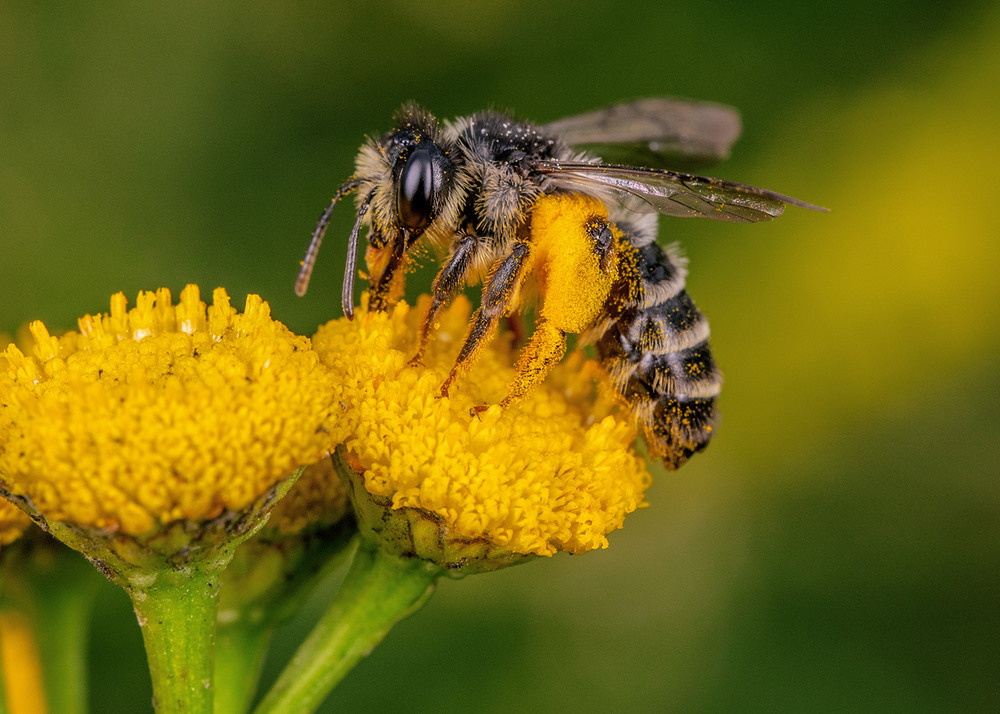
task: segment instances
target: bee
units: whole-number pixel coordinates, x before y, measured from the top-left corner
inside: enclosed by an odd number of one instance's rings
[[[482,282],[482,299],[454,365],[440,389],[445,397],[455,380],[467,372],[500,323],[518,307],[526,278],[534,274],[539,290],[539,316],[531,341],[519,355],[515,378],[501,407],[525,396],[565,354],[567,332],[593,343],[599,360],[645,434],[652,455],[674,469],[707,445],[714,429],[721,380],[708,347],[708,324],[684,290],[686,268],[675,249],[662,250],[656,242],[656,214],[755,223],[779,217],[787,204],[816,211],[825,209],[773,191],[657,167],[671,158],[692,164],[724,159],[741,130],[738,112],[721,104],[665,98],[635,100],[545,125],[530,124],[498,111],[485,111],[443,123],[415,104],[403,105],[388,133],[365,140],[355,160],[355,174],[338,188],[312,234],[296,283],[296,293],[304,295],[334,206],[346,196],[356,192],[356,218],[349,237],[342,301],[344,314],[353,316],[355,267],[360,233],[366,228],[370,310],[385,310],[402,296],[406,270],[428,245],[446,256],[432,284],[430,303],[411,364],[420,364],[440,313],[463,286]],[[582,146],[602,147],[604,153],[626,150],[654,168],[603,162]]]

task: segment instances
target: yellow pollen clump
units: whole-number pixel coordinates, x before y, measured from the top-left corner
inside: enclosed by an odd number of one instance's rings
[[[517,554],[551,555],[559,550],[577,553],[607,546],[607,534],[622,526],[625,516],[643,504],[643,494],[650,481],[644,462],[631,449],[636,434],[628,416],[618,416],[611,396],[594,399],[596,366],[577,355],[555,369],[546,381],[517,404],[502,411],[497,405],[475,417],[469,414],[473,406],[500,402],[514,373],[514,353],[509,341],[500,336],[486,349],[470,373],[455,383],[448,398],[439,398],[440,388],[460,347],[470,313],[470,303],[462,296],[440,318],[440,327],[420,367],[405,366],[416,349],[420,322],[427,309],[426,296],[414,311],[401,302],[389,313],[369,313],[365,303],[354,321],[335,320],[322,327],[313,340],[314,348],[340,380],[339,416],[331,430],[334,443],[344,443],[351,466],[363,472],[367,492],[391,500],[392,508],[427,510],[444,519],[444,539],[488,542]]]
[[[532,264],[537,273],[542,299],[539,315],[565,332],[578,333],[590,327],[598,317],[610,291],[618,276],[618,261],[610,258],[603,267],[595,251],[593,240],[586,231],[592,220],[602,220],[614,237],[616,245],[622,238],[620,230],[609,223],[607,210],[603,203],[585,195],[575,194],[543,196],[536,204],[531,216]]]
[[[0,485],[14,496],[21,497],[48,519],[131,536],[153,533],[165,524],[184,519],[210,519],[247,506],[299,466],[319,460],[330,446],[325,427],[330,418],[331,375],[319,362],[307,338],[297,336],[271,318],[269,306],[256,295],[248,295],[244,312],[239,314],[222,288],[214,290],[212,307],[201,301],[197,286],[188,285],[175,306],[167,289],[139,293],[136,307],[129,310],[123,293],[112,296],[110,313],[81,317],[78,330],[55,338],[40,321],[30,326],[35,345],[29,357],[13,346],[6,348],[7,371],[0,374]]]

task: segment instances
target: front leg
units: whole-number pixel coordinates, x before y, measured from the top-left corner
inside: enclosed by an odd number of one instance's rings
[[[431,289],[432,301],[421,327],[420,339],[416,355],[408,362],[409,366],[416,366],[422,364],[424,354],[431,336],[434,331],[437,317],[441,310],[451,302],[468,275],[470,267],[474,264],[477,252],[484,243],[477,236],[462,232],[457,238],[451,256],[435,277]]]
[[[369,310],[373,312],[385,312],[396,302],[400,299],[403,291],[406,270],[404,252],[401,241],[392,245],[378,248],[369,246],[366,255],[366,259],[370,275],[376,276],[371,280],[369,287]]]
[[[451,385],[457,378],[470,370],[481,350],[489,341],[495,333],[499,319],[508,315],[512,312],[525,275],[530,254],[529,245],[525,242],[517,242],[507,256],[497,263],[484,285],[481,306],[472,316],[469,332],[451,371],[441,388],[441,397],[447,396]]]

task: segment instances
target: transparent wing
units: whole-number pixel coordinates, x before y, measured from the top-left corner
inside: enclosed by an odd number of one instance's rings
[[[555,121],[544,126],[544,130],[560,136],[572,145],[586,145],[606,160],[633,161],[646,165],[665,166],[673,162],[701,164],[719,161],[728,157],[732,145],[741,134],[741,121],[737,109],[719,104],[664,97],[639,99]]]
[[[684,217],[697,216],[732,222],[756,222],[770,220],[782,214],[786,204],[820,212],[827,209],[775,192],[730,181],[665,170],[581,162],[536,161],[534,171],[548,178],[550,186],[599,196],[603,200],[619,205],[630,211],[642,213],[659,212],[667,215]]]

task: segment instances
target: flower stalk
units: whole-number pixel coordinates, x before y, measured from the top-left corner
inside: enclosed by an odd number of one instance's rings
[[[215,659],[215,711],[219,714],[237,714],[247,711],[253,702],[262,665],[274,630],[299,611],[315,585],[341,566],[351,550],[350,546],[355,530],[353,521],[348,518],[316,531],[272,541],[273,530],[241,546],[223,577],[220,594]],[[296,499],[291,497],[279,504],[279,510]]]
[[[213,710],[213,690],[212,685],[216,610],[218,589],[218,573],[197,567],[186,567],[175,570],[159,571],[148,586],[135,589],[130,594],[142,633],[152,680],[155,706],[158,714],[210,714]]]
[[[239,714],[247,711],[253,700],[256,687],[273,631],[271,624],[259,621],[220,626],[216,633],[214,676],[214,711],[218,714]]]
[[[369,541],[361,539],[349,571],[334,601],[288,664],[272,689],[257,708],[254,714],[303,714],[314,711],[338,682],[385,637],[392,626],[421,607],[431,595],[436,579],[444,572],[435,565],[413,557],[402,557],[385,552]]]

